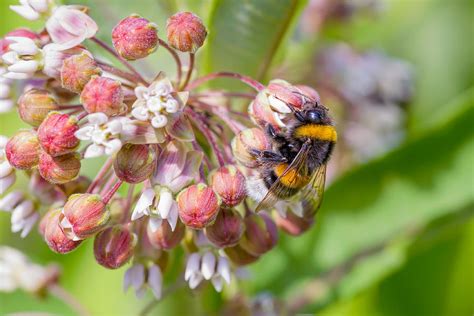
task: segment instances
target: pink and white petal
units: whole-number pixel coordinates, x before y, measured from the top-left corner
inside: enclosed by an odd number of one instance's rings
[[[105,154],[107,155],[111,155],[117,152],[121,149],[122,145],[122,141],[119,139],[112,139],[105,144]]]
[[[90,140],[92,136],[92,132],[94,131],[94,127],[89,125],[86,125],[78,130],[74,133],[75,137],[79,139],[80,140],[85,140],[83,141]]]
[[[213,277],[212,276],[211,283],[212,283],[214,287],[217,292],[221,292],[223,288],[223,278],[221,276],[217,275]]]
[[[76,43],[74,42],[81,38],[70,33],[64,29],[55,15],[54,15],[48,19],[46,23],[46,29],[51,38],[52,41],[59,44],[70,43],[71,46],[68,46],[68,48],[74,47],[81,42]]]
[[[145,212],[152,204],[155,197],[155,193],[153,189],[149,188],[143,191],[139,199],[136,204],[132,214],[131,219],[132,221],[137,219],[141,217],[145,214]]]
[[[185,163],[181,173],[178,177],[174,178],[171,182],[167,184],[168,188],[174,192],[178,192],[185,187],[192,183],[195,179],[195,178],[199,173],[199,168],[202,162],[203,156],[203,152],[193,151],[187,151],[186,156]]]
[[[156,232],[161,226],[163,221],[164,220],[158,217],[150,217],[149,220],[148,224],[152,232]]]
[[[144,98],[148,97],[148,88],[144,86],[140,85],[141,86],[137,86],[134,90],[134,92],[136,96],[139,100],[142,99],[146,99]],[[135,107],[135,104],[132,106]]]
[[[32,8],[28,6],[20,5],[11,5],[10,8],[13,11],[17,13],[21,16],[29,20],[35,20],[39,19],[40,15],[38,12],[37,12]]]
[[[93,158],[98,157],[104,155],[105,151],[105,147],[101,145],[94,144],[90,144],[87,148],[84,154],[84,158]]]
[[[210,280],[214,274],[216,270],[216,258],[213,253],[209,252],[204,253],[204,254],[201,261],[201,272],[203,276],[206,280]]]
[[[177,93],[177,99],[180,101],[181,109],[185,106],[188,100],[189,96],[189,92],[187,91],[182,91]]]
[[[27,218],[25,219],[22,231],[20,235],[21,238],[25,238],[29,233],[35,224],[39,219],[40,218],[40,214],[37,212],[35,212]]]
[[[129,287],[133,287],[136,291],[137,290],[142,287],[145,282],[145,273],[144,266],[141,264],[134,264],[133,266],[128,269],[125,273],[124,278],[124,291],[127,291]]]
[[[203,278],[202,274],[198,273],[196,273],[191,276],[189,280],[189,285],[190,289],[194,289],[202,282]]]
[[[34,73],[22,73],[12,72],[8,72],[3,75],[4,79],[5,78],[16,80],[25,80],[30,78],[34,76]]]
[[[36,72],[38,69],[39,65],[37,61],[31,60],[26,61],[22,60],[20,61],[15,63],[7,68],[9,72],[25,73],[29,73]]]
[[[190,142],[195,140],[194,132],[190,123],[187,117],[182,113],[175,113],[177,114],[171,115],[168,123],[165,128],[167,133],[174,138],[183,141]]]
[[[14,170],[13,168],[7,160],[6,160],[1,163],[0,164],[0,178],[6,177],[7,176]]]
[[[163,143],[165,140],[165,136],[161,130],[157,130],[152,127],[150,123],[146,122],[138,121],[132,121],[132,123],[125,126],[121,134],[124,141],[129,143],[136,144],[150,144]]]
[[[229,260],[225,257],[224,256],[220,256],[218,261],[217,268],[217,273],[224,279],[227,284],[230,284],[231,280],[231,272]]]
[[[67,31],[72,34],[86,38],[92,37],[98,32],[98,27],[95,21],[89,16],[85,13],[73,7],[67,6],[62,6],[55,11],[55,16],[57,11],[57,17],[61,26]]]
[[[153,264],[148,270],[148,277],[147,282],[153,293],[156,299],[160,299],[162,295],[162,291],[163,277],[160,269],[157,265]]]
[[[159,157],[154,179],[158,183],[167,186],[176,178],[180,175],[185,167],[186,157],[186,150],[183,144],[179,142],[175,141],[170,141],[162,152]]]
[[[5,177],[0,178],[0,194],[4,194],[15,182],[16,178],[16,174],[17,173],[13,172],[11,174]]]
[[[160,193],[159,200],[157,208],[158,212],[159,213],[161,218],[165,219],[168,217],[171,207],[173,203],[173,197],[170,191],[164,188],[160,190]]]
[[[122,132],[122,123],[120,119],[111,119],[107,124],[107,129],[112,135],[116,135]]]
[[[191,276],[195,274],[200,274],[200,257],[199,253],[195,252],[190,254],[187,260],[186,268],[184,277],[186,281],[190,280]]]
[[[96,112],[98,113],[93,113],[88,115],[87,118],[88,118],[88,122],[95,125],[100,125],[105,124],[108,120],[108,119],[107,115],[101,112]]]
[[[25,200],[16,206],[12,213],[11,218],[11,222],[12,224],[17,223],[21,221],[33,213],[34,209],[34,208],[33,204],[31,200]]]
[[[13,191],[8,194],[1,199],[0,200],[0,210],[5,211],[10,211],[14,209],[21,201],[23,198],[23,193],[20,191]]]
[[[179,214],[178,211],[178,206],[176,202],[174,200],[167,219],[167,220],[173,232],[175,230],[177,223]]]
[[[49,0],[29,0],[28,3],[35,11],[43,13],[47,12],[49,8]]]

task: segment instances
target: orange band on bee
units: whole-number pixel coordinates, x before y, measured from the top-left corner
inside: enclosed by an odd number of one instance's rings
[[[289,164],[283,163],[278,165],[274,168],[275,175],[280,178],[280,182],[287,187],[296,189],[301,188],[308,184],[309,180],[309,177],[305,176],[303,176],[296,171],[298,170],[292,169],[291,169],[283,175]]]
[[[308,125],[303,125],[296,128],[294,134],[295,138],[308,138],[326,141],[337,142],[337,133],[334,127],[330,125],[306,124]]]

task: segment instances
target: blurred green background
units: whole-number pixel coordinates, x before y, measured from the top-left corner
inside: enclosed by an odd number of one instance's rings
[[[407,109],[406,139],[390,152],[359,165],[340,175],[329,187],[316,226],[298,239],[283,235],[277,248],[250,267],[250,278],[242,284],[248,294],[268,293],[293,305],[301,298],[307,303],[300,311],[325,315],[474,315],[474,189],[473,176],[474,148],[473,128],[474,120],[474,2],[467,0],[385,0],[386,10],[377,16],[360,15],[343,24],[328,25],[316,38],[302,39],[296,36],[306,1],[246,0],[185,1],[161,0],[78,0],[73,2],[92,6],[91,14],[101,27],[100,36],[107,40],[115,23],[130,13],[138,13],[156,23],[163,37],[166,18],[178,10],[191,10],[203,17],[210,32],[207,42],[198,55],[200,73],[221,70],[239,71],[256,77],[266,82],[280,65],[303,60],[316,51],[321,43],[344,40],[360,50],[374,47],[411,63],[416,74],[414,99]],[[61,284],[82,302],[93,315],[135,315],[152,297],[137,300],[132,293],[124,294],[121,288],[124,268],[114,271],[106,270],[94,262],[91,239],[73,253],[62,256],[53,254],[34,231],[24,240],[10,233],[10,219],[8,213],[0,213],[0,243],[19,248],[29,254],[33,261],[41,263],[59,262],[63,269]],[[184,289],[166,298],[153,310],[153,314],[166,315],[215,314],[229,293],[218,295],[206,287],[198,295]],[[53,297],[41,300],[18,291],[11,294],[0,293],[0,315],[21,311],[40,311],[71,316],[73,311]],[[7,10],[16,0],[0,0],[0,36],[18,26],[37,27]],[[14,113],[0,116],[0,134],[10,136],[23,125]],[[168,56],[161,50],[147,62],[155,69],[173,70]],[[93,174],[100,164],[95,160],[86,164],[87,173]],[[298,72],[290,70],[291,79],[301,83]]]

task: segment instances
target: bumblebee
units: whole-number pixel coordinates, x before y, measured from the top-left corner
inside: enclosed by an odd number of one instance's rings
[[[313,100],[308,100],[302,109],[297,110],[291,107],[292,115],[287,128],[282,132],[278,132],[268,123],[266,127],[266,132],[273,144],[273,150],[253,152],[260,166],[260,178],[250,183],[248,189],[250,194],[259,202],[255,211],[274,206],[278,200],[288,200],[294,198],[302,201],[304,214],[314,215],[319,208],[323,197],[326,173],[326,166],[337,140],[337,134],[327,108]]]

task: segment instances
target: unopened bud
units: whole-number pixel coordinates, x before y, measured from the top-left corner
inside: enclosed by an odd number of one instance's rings
[[[245,232],[239,244],[244,250],[253,255],[256,256],[262,255],[270,250],[276,245],[278,238],[277,226],[273,221],[266,213],[261,212],[257,214],[252,214],[244,219],[245,227]]]
[[[116,51],[118,52],[120,56],[128,60],[133,60],[143,58],[154,52],[158,45],[158,38],[156,25],[148,21],[148,20],[137,15],[132,15],[120,21],[114,28],[112,32],[112,41]]]
[[[38,128],[38,137],[42,147],[45,152],[54,157],[74,152],[77,148],[80,141],[74,134],[79,128],[78,123],[76,118],[69,115],[58,112],[50,112],[48,115]]]
[[[63,184],[69,182],[73,180],[78,176],[81,167],[80,156],[78,153],[71,153],[55,157],[50,156],[46,152],[42,151],[39,156],[38,170],[41,176],[49,182],[56,184]]]
[[[252,154],[252,151],[262,151],[270,149],[270,143],[267,138],[265,134],[261,129],[257,128],[250,128],[242,131],[233,139],[232,144],[232,150],[234,155],[238,162],[245,166],[250,168],[254,168],[258,166],[255,155]]]
[[[18,105],[18,110],[20,118],[25,122],[30,125],[34,127],[38,127],[43,121],[45,119],[49,112],[54,111],[58,109],[57,103],[53,96],[46,90],[36,89],[32,89],[27,91],[19,98]]]
[[[40,146],[38,138],[36,132],[32,131],[19,131],[7,142],[5,150],[7,159],[12,167],[19,169],[30,169],[34,167],[38,164],[39,156],[39,152]]]
[[[152,145],[138,144],[139,145],[131,144],[125,144],[117,154],[114,164],[115,173],[119,179],[129,183],[141,183],[151,176],[156,166],[157,156],[156,146]]]
[[[202,46],[207,35],[206,29],[201,19],[191,12],[180,12],[170,17],[167,22],[167,36],[169,44],[174,48],[180,51],[194,53]]]
[[[307,97],[313,101],[318,102],[320,102],[320,96],[318,92],[314,89],[311,87],[304,85],[296,85],[295,87],[303,94]]]
[[[109,269],[116,269],[127,263],[133,255],[136,239],[134,235],[126,227],[120,226],[115,226],[106,229],[98,234],[96,236],[94,242],[94,254],[97,262],[101,265]]]
[[[217,215],[221,201],[217,194],[210,188],[204,184],[200,184],[192,185],[186,188],[178,194],[177,199],[179,214],[179,216],[186,226],[196,229],[201,229],[207,226],[213,222]]]
[[[147,234],[149,242],[155,247],[159,249],[163,249],[168,250],[176,247],[180,243],[184,236],[185,232],[185,228],[184,224],[178,221],[174,231],[171,228],[171,227],[167,221],[162,221],[161,225],[154,231],[151,225],[147,225]]]
[[[248,108],[248,112],[249,116],[254,123],[262,128],[266,128],[267,124],[269,124],[274,127],[275,130],[280,130],[285,124],[281,120],[278,113],[272,110],[268,101],[268,98],[265,91],[261,91],[256,97],[250,104]]]
[[[232,247],[238,244],[242,235],[244,231],[243,219],[241,217],[235,210],[231,209],[221,209],[214,223],[208,226],[205,230],[207,238],[215,245],[222,248],[227,247]]]
[[[237,246],[226,248],[225,247],[224,251],[231,261],[235,264],[239,266],[247,265],[252,263],[258,260],[260,256],[255,256],[251,254],[238,245],[235,245]]]
[[[214,191],[219,195],[222,200],[223,205],[227,207],[232,207],[237,205],[244,199],[246,195],[246,191],[245,178],[243,174],[233,165],[229,165],[227,166],[221,167],[211,173],[209,178],[210,180],[210,184]]]
[[[124,97],[120,82],[109,78],[104,77],[94,76],[83,88],[80,98],[85,110],[89,113],[103,112],[108,116],[117,115],[124,111],[125,106],[123,102]]]
[[[281,215],[276,215],[275,220],[278,227],[282,230],[289,234],[289,235],[298,236],[307,231],[315,223],[313,218],[308,219],[300,217],[296,215],[292,212],[287,212],[285,217],[279,216]]]
[[[87,238],[104,229],[110,218],[110,213],[100,196],[96,194],[75,194],[70,196],[63,209],[63,215],[60,222],[61,227],[68,237],[75,240]]]
[[[100,68],[94,59],[87,53],[83,52],[83,53],[69,57],[63,61],[60,74],[61,78],[61,83],[63,87],[69,90],[77,93],[81,93],[85,85],[89,82],[92,77],[96,75],[100,75],[102,72]]]
[[[52,209],[44,216],[39,225],[39,229],[45,240],[50,249],[57,253],[64,254],[70,252],[76,248],[80,245],[81,241],[74,241],[68,238],[64,233],[60,227],[59,223],[59,219],[61,214],[61,209]]]

